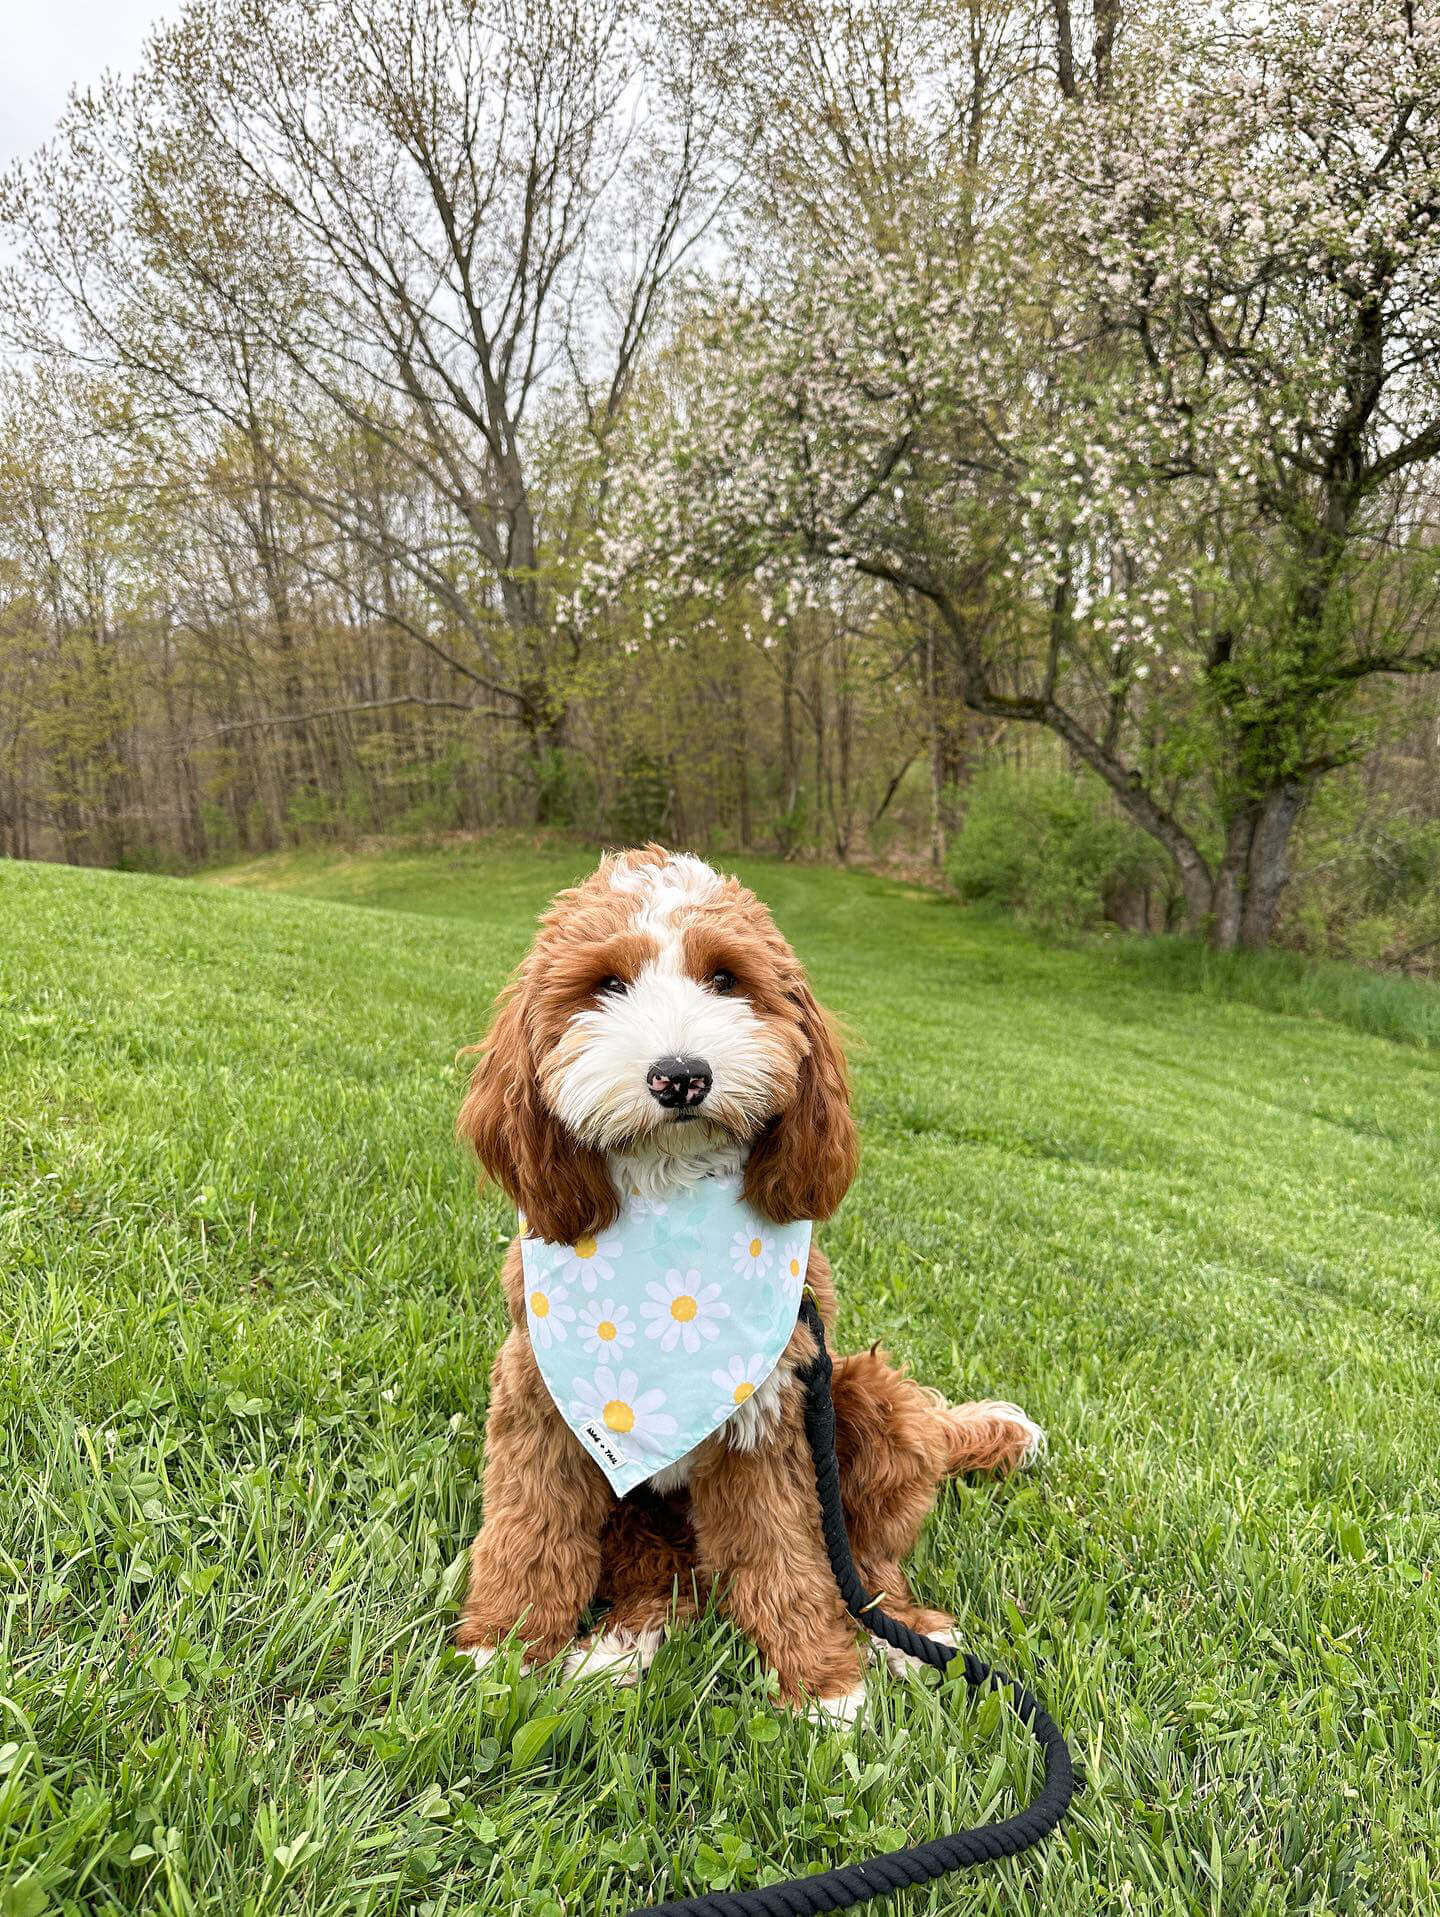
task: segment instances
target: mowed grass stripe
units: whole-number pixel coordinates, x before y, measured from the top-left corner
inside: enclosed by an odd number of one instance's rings
[[[0,1907],[9,1912],[616,1912],[646,1898],[779,1875],[1000,1812],[1035,1783],[1028,1741],[997,1709],[876,1676],[872,1717],[851,1744],[776,1716],[749,1650],[715,1617],[676,1637],[634,1695],[505,1673],[477,1686],[445,1649],[463,1550],[478,1519],[486,1370],[503,1325],[494,1276],[510,1219],[450,1141],[469,1043],[547,896],[591,855],[517,843],[366,859],[293,856],[229,875],[231,886],[0,866],[0,1590]],[[1163,952],[1049,950],[897,882],[755,862],[746,866],[852,1032],[865,1157],[860,1182],[824,1237],[840,1276],[845,1339],[880,1339],[952,1394],[1014,1396],[1049,1428],[1050,1457],[1030,1478],[947,1492],[915,1559],[915,1580],[982,1650],[1028,1675],[1073,1737],[1090,1785],[1063,1837],[1034,1858],[913,1897],[928,1912],[1423,1912],[1440,1906],[1435,1577],[1440,1261],[1435,1175],[1440,1078],[1434,1051],[1357,1032],[1375,1001],[1352,994],[1340,1024],[1229,1002]],[[1430,1000],[1386,997],[1396,1036],[1424,1039]],[[1332,1002],[1281,978],[1298,1012]]]

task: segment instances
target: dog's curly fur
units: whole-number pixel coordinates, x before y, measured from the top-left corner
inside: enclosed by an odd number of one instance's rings
[[[654,1194],[727,1166],[743,1167],[745,1196],[775,1222],[830,1216],[854,1177],[858,1152],[841,1043],[790,948],[754,894],[694,859],[653,846],[607,858],[585,883],[558,896],[503,997],[457,1124],[536,1234],[565,1243],[614,1222],[622,1177]],[[473,1544],[469,1587],[456,1644],[480,1658],[514,1634],[536,1662],[570,1649],[581,1616],[597,1597],[610,1605],[602,1631],[571,1657],[624,1679],[649,1660],[669,1623],[715,1595],[775,1669],[783,1699],[850,1714],[863,1682],[856,1629],[839,1599],[822,1542],[795,1368],[814,1352],[808,1331],[798,1325],[777,1375],[769,1419],[741,1436],[725,1425],[672,1470],[619,1501],[554,1408],[527,1340],[519,1241],[509,1247],[502,1279],[513,1326],[495,1362],[487,1430],[483,1528]],[[949,1620],[912,1604],[899,1567],[947,1474],[1011,1468],[1032,1456],[1041,1434],[1013,1405],[952,1405],[906,1376],[877,1348],[837,1360],[833,1383],[843,1498],[861,1575],[899,1617],[932,1635]],[[662,1110],[645,1091],[646,1055],[658,1025],[676,1053],[705,1048],[714,1065],[714,1085],[699,1116]],[[828,1333],[836,1306],[829,1264],[813,1244],[807,1275]]]

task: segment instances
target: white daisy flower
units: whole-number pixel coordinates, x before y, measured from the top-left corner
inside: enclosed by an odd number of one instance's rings
[[[623,1242],[617,1237],[600,1239],[588,1234],[563,1249],[557,1264],[557,1273],[572,1282],[578,1282],[587,1293],[594,1291],[598,1283],[612,1283],[615,1276],[614,1266],[609,1261],[623,1252]]]
[[[711,1375],[712,1382],[720,1395],[714,1415],[719,1418],[726,1418],[753,1396],[768,1374],[765,1359],[760,1354],[744,1359],[738,1354],[731,1357],[727,1367],[713,1371]]]
[[[586,1354],[592,1357],[612,1356],[629,1347],[634,1341],[636,1327],[626,1307],[606,1297],[603,1301],[590,1300],[583,1305],[579,1313],[580,1337]]]
[[[578,1378],[574,1381],[571,1414],[577,1423],[594,1422],[623,1441],[628,1448],[640,1451],[660,1451],[662,1440],[676,1433],[676,1421],[662,1410],[667,1395],[656,1387],[642,1392],[637,1374],[631,1370],[616,1372],[603,1364],[595,1370],[593,1379]]]
[[[796,1280],[803,1277],[806,1266],[805,1246],[802,1240],[796,1240],[781,1248],[778,1271],[782,1279]]]
[[[732,1269],[741,1278],[762,1277],[768,1274],[774,1250],[773,1241],[757,1226],[752,1230],[740,1230],[733,1235],[730,1248]]]
[[[566,1326],[574,1323],[576,1314],[567,1301],[568,1291],[548,1278],[537,1278],[527,1292],[527,1314],[532,1344],[543,1349],[565,1341],[567,1335]]]
[[[651,1321],[646,1326],[646,1337],[658,1340],[663,1351],[670,1352],[679,1342],[690,1355],[718,1335],[718,1321],[730,1315],[729,1306],[721,1301],[719,1284],[704,1285],[698,1269],[683,1273],[673,1267],[666,1274],[663,1283],[649,1283],[646,1288],[649,1302],[640,1305],[641,1316]]]

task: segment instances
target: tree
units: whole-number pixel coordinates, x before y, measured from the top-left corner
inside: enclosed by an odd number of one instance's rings
[[[131,849],[134,793],[127,740],[136,704],[133,657],[126,638],[137,582],[127,568],[128,511],[93,430],[105,395],[74,380],[32,396],[7,381],[0,446],[0,665],[15,703],[7,705],[8,839],[20,851],[28,834],[20,797],[21,775],[42,794],[66,862],[124,863]],[[55,432],[59,418],[72,430]]]
[[[1287,878],[1290,837],[1315,781],[1362,749],[1367,680],[1440,668],[1432,601],[1413,591],[1415,571],[1434,573],[1433,547],[1408,506],[1404,479],[1440,454],[1440,42],[1399,0],[1344,0],[1321,15],[1302,7],[1131,23],[1124,44],[1107,43],[1105,83],[1050,110],[1038,86],[1022,149],[1011,149],[1011,193],[986,210],[964,176],[929,178],[879,244],[800,259],[781,284],[741,284],[698,341],[681,430],[651,429],[632,461],[624,522],[593,582],[605,591],[665,549],[675,584],[700,596],[751,572],[784,608],[816,573],[852,568],[932,607],[972,711],[1047,728],[1107,783],[1120,807],[1170,853],[1190,924],[1223,945],[1266,943]]]
[[[410,631],[470,684],[477,709],[522,727],[537,767],[562,742],[578,636],[557,626],[554,601],[585,523],[576,502],[602,484],[610,435],[672,285],[724,204],[729,183],[714,161],[716,107],[696,85],[696,50],[685,34],[661,38],[633,0],[322,0],[193,0],[176,26],[157,32],[137,83],[74,103],[61,145],[8,184],[1,203],[24,249],[8,300],[13,331],[29,346],[73,345],[127,368],[159,408],[217,415],[253,448],[257,493],[283,489],[351,542],[420,583],[432,613]],[[344,429],[368,435],[412,469],[436,503],[416,529],[373,514],[364,496],[331,485],[322,457]],[[560,486],[545,486],[546,442],[558,434],[570,452]]]
[[[1339,0],[1323,8],[1291,4],[1221,22],[1205,9],[1166,18],[1163,62],[1154,28],[1130,61],[1123,91],[1069,126],[1056,178],[1057,238],[1091,288],[1104,328],[1138,350],[1148,459],[1155,469],[1204,481],[1225,561],[1214,581],[1199,682],[1218,754],[1224,839],[1212,904],[1217,944],[1267,942],[1288,876],[1291,833],[1316,780],[1363,749],[1355,693],[1372,676],[1440,670],[1433,625],[1406,616],[1403,587],[1377,609],[1375,571],[1389,579],[1435,563],[1407,506],[1405,479],[1440,456],[1440,17],[1405,0]],[[1361,596],[1381,613],[1377,624],[1356,618]]]

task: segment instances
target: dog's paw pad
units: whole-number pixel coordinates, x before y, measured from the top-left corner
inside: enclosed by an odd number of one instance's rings
[[[565,1659],[563,1674],[566,1682],[584,1678],[604,1677],[618,1686],[633,1686],[653,1661],[664,1638],[664,1631],[658,1627],[637,1631],[622,1629],[599,1633],[570,1652]]]

